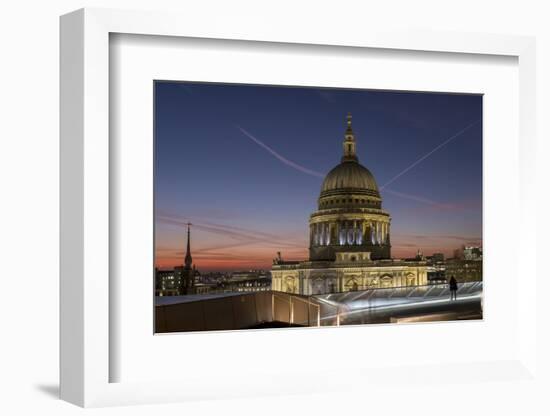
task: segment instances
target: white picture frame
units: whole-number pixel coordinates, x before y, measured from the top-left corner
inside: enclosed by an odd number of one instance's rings
[[[112,262],[109,257],[110,227],[110,172],[113,168],[109,146],[109,102],[110,92],[109,63],[109,36],[113,33],[292,44],[419,51],[459,54],[505,55],[518,58],[519,71],[519,163],[520,167],[519,246],[524,247],[536,240],[536,217],[525,213],[535,212],[535,191],[532,179],[535,166],[535,40],[529,37],[482,34],[378,31],[369,28],[328,33],[314,27],[305,32],[299,27],[289,26],[283,32],[279,25],[251,25],[237,30],[229,22],[217,21],[215,25],[204,25],[204,20],[176,14],[98,9],[83,9],[61,17],[61,314],[60,358],[61,362],[61,398],[81,406],[98,406],[191,400],[199,398],[245,396],[259,394],[303,393],[347,389],[356,384],[344,367],[330,370],[331,379],[345,380],[329,386],[317,382],[310,376],[308,385],[291,380],[284,374],[271,374],[271,384],[266,388],[251,382],[246,393],[214,382],[210,391],[201,393],[197,380],[132,382],[111,382],[110,364],[119,358],[110,348],[110,312],[113,308],[109,278]],[[505,361],[464,363],[442,362],[438,365],[417,365],[414,378],[422,383],[433,383],[441,370],[450,369],[460,374],[459,378],[467,381],[468,372],[485,371],[489,379],[524,380],[537,378],[536,347],[536,321],[529,318],[536,315],[535,291],[537,272],[531,253],[520,250],[518,260],[523,266],[522,287],[518,287],[518,305],[517,318],[520,323],[516,356]],[[392,377],[403,378],[402,371],[384,368],[370,368],[371,376],[388,383]],[[272,389],[278,383],[282,388]]]

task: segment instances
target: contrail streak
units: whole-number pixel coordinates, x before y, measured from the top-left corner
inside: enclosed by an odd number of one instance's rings
[[[324,174],[307,168],[300,165],[287,159],[255,137],[250,133],[241,127],[237,125],[236,127],[244,134],[275,157],[284,164],[304,173],[317,177],[324,178]]]
[[[402,171],[395,176],[381,187],[380,186],[380,190],[382,190],[403,175],[420,163],[438,150],[459,136],[482,120],[477,120],[472,123],[455,134],[437,146],[412,164]]]
[[[385,188],[384,192],[403,198],[408,199],[419,202],[434,206],[440,208],[446,208],[451,209],[456,207],[452,204],[447,204],[441,203],[422,197],[415,195],[408,194],[392,190]]]
[[[203,223],[194,222],[193,224],[194,228],[219,235],[226,236],[246,245],[253,243],[276,244],[280,246],[295,248],[302,247],[298,244],[292,244],[280,237],[276,236],[270,236],[267,233],[255,232],[244,229],[240,229],[236,227],[229,227],[222,225],[210,225]],[[157,221],[168,224],[185,227],[187,223],[186,221],[170,217],[158,216]]]
[[[442,143],[404,170],[379,189],[399,197],[408,199],[434,206],[442,208],[450,208],[453,206],[449,204],[444,204],[414,195],[407,194],[383,188],[411,169],[436,151],[454,139],[481,120],[478,120],[470,125]],[[301,172],[317,177],[324,178],[325,174],[312,170],[297,164],[287,159],[255,137],[250,133],[238,125],[235,125],[239,130],[257,144],[266,150],[287,166],[289,166]]]

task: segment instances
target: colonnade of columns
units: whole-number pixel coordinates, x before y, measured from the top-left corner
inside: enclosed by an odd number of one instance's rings
[[[388,243],[390,228],[389,222],[366,220],[349,220],[338,222],[322,222],[310,224],[310,243],[312,246],[335,245],[351,245],[374,244],[384,244]]]

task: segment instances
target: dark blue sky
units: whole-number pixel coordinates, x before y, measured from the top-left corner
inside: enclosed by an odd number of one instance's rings
[[[161,268],[180,263],[184,244],[183,222],[193,221],[193,254],[198,267],[203,270],[267,267],[277,251],[282,251],[286,258],[306,258],[308,217],[315,208],[323,178],[303,171],[326,173],[340,161],[346,113],[352,112],[359,160],[373,173],[380,188],[411,166],[407,171],[382,190],[383,206],[392,216],[392,253],[397,257],[409,256],[421,248],[427,255],[439,250],[449,254],[461,244],[481,244],[482,148],[482,96],[475,95],[267,86],[157,82],[155,86],[155,150],[156,162],[155,191],[157,263]]]

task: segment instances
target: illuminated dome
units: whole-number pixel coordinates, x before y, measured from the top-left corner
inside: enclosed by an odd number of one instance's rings
[[[333,191],[347,191],[365,193],[375,196],[379,196],[378,188],[374,177],[370,171],[356,161],[344,161],[331,170],[324,179],[321,190],[321,197],[333,193]]]
[[[343,155],[340,163],[331,170],[326,176],[321,187],[321,191],[319,199],[319,209],[324,209],[340,207],[348,207],[381,208],[381,199],[378,187],[375,179],[373,175],[367,168],[360,164],[356,152],[356,142],[351,123],[351,115],[348,115],[347,126],[343,143]]]
[[[343,143],[343,155],[340,163],[327,174],[323,182],[318,202],[318,209],[310,215],[310,261],[334,261],[337,255],[350,255],[354,258],[360,258],[374,260],[391,258],[390,229],[390,215],[382,209],[382,201],[377,184],[373,175],[368,169],[360,164],[356,152],[356,142],[351,123],[352,119],[350,113],[347,118],[347,126]]]

